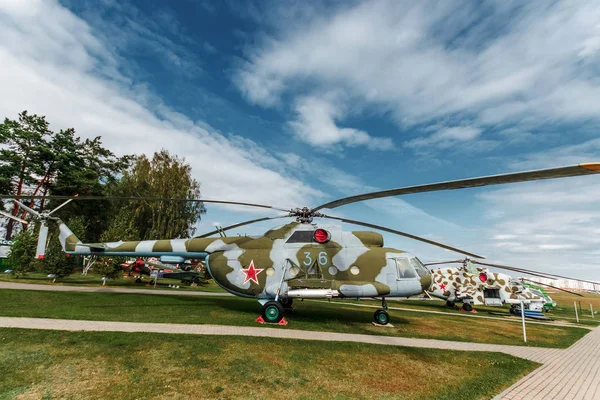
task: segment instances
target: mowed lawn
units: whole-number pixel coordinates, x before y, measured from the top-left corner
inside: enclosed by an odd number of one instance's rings
[[[504,354],[418,349],[336,342],[325,342],[244,337],[153,334],[102,332],[73,332],[9,329],[0,329],[0,399],[104,398],[119,399],[159,398],[164,399],[197,399],[228,398],[251,399],[312,399],[316,398],[355,399],[489,399],[535,368],[538,364]]]
[[[565,318],[574,321],[576,317],[575,312],[575,306],[577,306],[577,311],[581,323],[600,325],[600,295],[586,292],[582,292],[582,297],[559,291],[553,292],[552,289],[548,289],[549,293],[553,300],[557,302],[557,307],[553,310],[552,314],[559,318]],[[591,311],[592,309],[596,312],[592,318]],[[590,310],[590,303],[592,307]]]
[[[56,292],[20,290],[0,290],[0,316],[60,318],[67,319],[170,323],[236,325],[261,327],[254,321],[260,313],[260,306],[256,300],[233,297],[157,296],[142,294]],[[296,301],[294,312],[286,314],[289,328],[307,330],[399,336],[486,343],[523,345],[521,324],[495,319],[466,318],[458,316],[390,310],[392,328],[371,325],[374,309],[333,303],[310,301]],[[527,345],[547,347],[568,347],[589,332],[588,329],[531,324],[527,326]]]
[[[544,313],[544,315],[554,320],[575,323],[575,314],[573,301],[577,301],[580,324],[593,327],[600,325],[600,314],[596,315],[594,320],[591,315],[589,304],[592,303],[595,311],[600,311],[600,295],[585,294],[584,298],[566,293],[565,296],[558,295],[557,306],[548,313]],[[434,311],[442,312],[452,314],[460,313],[460,308],[462,304],[458,303],[455,309],[451,309],[445,306],[445,302],[436,299],[434,300],[404,300],[398,301],[392,300],[388,301],[390,307],[410,308],[415,310]],[[478,315],[492,316],[496,316],[489,313],[504,313],[509,316],[510,305],[505,305],[501,307],[480,305],[475,305],[474,307]],[[374,306],[379,306],[381,302],[376,300],[364,299],[358,301],[351,299],[343,299],[342,302],[347,303],[360,304]],[[510,315],[511,319],[520,320],[519,317]],[[579,304],[581,307],[581,312],[579,312]],[[598,302],[598,308],[594,305]],[[553,300],[555,295],[551,294]]]

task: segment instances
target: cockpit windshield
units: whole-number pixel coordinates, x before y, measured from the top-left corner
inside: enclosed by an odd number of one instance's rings
[[[419,276],[421,278],[431,273],[429,271],[417,257],[414,257],[409,259],[409,261],[416,271]]]
[[[397,271],[398,279],[413,279],[418,277],[421,278],[429,274],[429,272],[420,261],[417,257],[412,257],[408,258],[401,257],[390,260],[393,263],[395,260]]]

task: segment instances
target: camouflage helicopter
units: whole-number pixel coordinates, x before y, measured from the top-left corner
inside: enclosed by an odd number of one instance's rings
[[[445,300],[447,307],[454,308],[456,302],[462,302],[462,310],[467,312],[474,311],[471,305],[482,305],[501,306],[508,303],[513,307],[523,302],[529,309],[539,311],[543,309],[547,302],[547,298],[537,291],[532,290],[522,281],[526,278],[516,279],[506,274],[493,272],[486,267],[492,267],[547,278],[559,277],[566,279],[573,279],[566,277],[525,269],[496,264],[492,264],[466,258],[465,260],[446,261],[424,264],[428,267],[435,265],[459,263],[463,266],[453,268],[443,267],[432,270],[432,285],[425,291],[431,296]],[[546,285],[555,289],[579,296],[580,294],[550,285]],[[574,279],[579,281],[588,282],[578,279]]]
[[[600,163],[588,163],[563,167],[480,177],[405,187],[350,196],[311,208],[307,207],[287,209],[266,205],[231,201],[198,199],[205,203],[236,205],[283,211],[282,215],[259,218],[235,224],[189,239],[176,239],[97,243],[82,243],[62,221],[55,217],[47,216],[57,222],[60,232],[59,238],[64,251],[70,254],[108,256],[157,257],[163,262],[180,262],[192,258],[203,259],[209,274],[222,288],[235,295],[257,299],[262,306],[262,316],[266,322],[279,322],[283,317],[284,307],[289,307],[295,298],[380,298],[383,306],[374,313],[375,323],[386,325],[389,321],[386,297],[406,297],[422,293],[431,287],[433,276],[417,257],[402,250],[385,247],[382,234],[371,231],[343,231],[340,226],[326,226],[314,224],[313,218],[330,219],[387,232],[417,240],[471,257],[480,259],[485,257],[438,242],[397,230],[365,222],[324,214],[321,210],[334,208],[361,201],[392,196],[566,177],[600,173]],[[253,223],[293,217],[296,221],[269,230],[261,237],[208,237],[225,231]],[[38,216],[46,216],[16,202],[22,207]],[[159,200],[181,201],[181,199],[155,199]]]

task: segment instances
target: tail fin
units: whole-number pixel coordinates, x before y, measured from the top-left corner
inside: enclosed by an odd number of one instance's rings
[[[59,239],[62,247],[65,252],[72,252],[76,250],[76,245],[82,243],[63,221],[59,219],[56,220],[58,225],[60,233],[59,234]]]

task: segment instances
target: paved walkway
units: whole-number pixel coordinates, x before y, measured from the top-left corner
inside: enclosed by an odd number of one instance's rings
[[[54,285],[36,284],[24,283],[6,282],[0,281],[0,289],[14,289],[25,290],[48,291],[61,291],[92,292],[115,293],[151,294],[154,295],[174,295],[197,296],[234,296],[230,293],[218,292],[183,291],[154,289],[145,289],[127,288],[100,286],[70,286]]]
[[[550,359],[563,357],[566,350],[534,347],[487,344],[462,342],[370,335],[298,330],[284,328],[231,326],[227,325],[206,325],[122,322],[54,319],[40,318],[0,317],[0,327],[13,328],[42,329],[73,331],[102,331],[163,333],[213,335],[234,335],[309,340],[357,342],[385,345],[468,351],[479,351],[500,352],[542,363]]]
[[[569,348],[554,354],[544,361],[542,366],[516,383],[505,391],[496,397],[496,399],[529,399],[534,400],[541,399],[563,399],[567,400],[574,399],[600,399],[600,327],[598,327]]]

